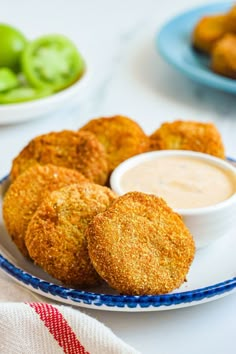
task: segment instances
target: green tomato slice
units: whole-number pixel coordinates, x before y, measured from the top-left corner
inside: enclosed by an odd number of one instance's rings
[[[61,35],[46,35],[35,40],[28,44],[22,55],[22,70],[27,80],[32,86],[40,88],[50,87],[54,91],[59,91],[69,86],[79,79],[83,75],[85,68],[85,64],[83,59],[76,47],[69,39]]]
[[[0,93],[0,104],[6,104],[17,103],[34,100],[47,96],[48,96],[53,93],[52,92],[50,88],[38,89],[30,87],[19,87],[8,91],[4,93]]]
[[[5,68],[0,68],[0,93],[6,91],[7,91],[18,86],[19,86],[20,83],[16,75],[13,71],[8,68],[7,68],[3,67]]]

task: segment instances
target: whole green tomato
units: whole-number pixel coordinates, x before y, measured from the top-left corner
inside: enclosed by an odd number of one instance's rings
[[[27,43],[27,41],[25,37],[20,31],[15,28],[11,26],[6,24],[0,23],[0,67],[8,67],[16,72],[20,70],[20,60],[21,54]]]

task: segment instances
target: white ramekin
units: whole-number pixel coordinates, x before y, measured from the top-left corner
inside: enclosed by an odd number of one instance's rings
[[[174,211],[181,215],[186,225],[194,237],[196,248],[201,248],[207,246],[212,242],[232,231],[236,225],[236,192],[231,197],[219,203],[207,207],[183,209],[175,208]],[[147,152],[133,157],[120,164],[113,172],[110,179],[110,187],[119,195],[125,194],[121,186],[121,178],[126,171],[146,161],[152,160],[153,158],[169,156],[176,157],[182,156],[183,157],[189,157],[207,162],[212,165],[216,166],[235,175],[235,182],[236,180],[236,169],[229,161],[220,159],[207,154],[197,152],[182,150],[160,150],[162,151]]]

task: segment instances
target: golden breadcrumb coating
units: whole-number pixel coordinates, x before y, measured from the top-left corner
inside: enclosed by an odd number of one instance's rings
[[[104,211],[115,198],[114,194],[109,188],[90,183],[85,183],[81,185],[74,184],[53,192],[49,196],[44,199],[31,220],[28,227],[25,240],[30,256],[34,261],[38,265],[55,278],[66,284],[77,287],[95,285],[100,279],[92,265],[88,253],[85,232],[90,221],[97,214]]]
[[[112,117],[103,117],[91,120],[79,130],[81,131],[89,131],[95,134],[100,142],[104,146],[108,156],[109,172],[112,172],[120,163],[129,158],[133,156],[144,152],[148,150],[148,144],[149,142],[147,136],[139,125],[128,117],[122,116],[117,115]]]
[[[26,256],[28,256],[28,252],[25,245],[25,235],[29,222],[37,208],[42,201],[47,195],[49,193],[60,188],[73,183],[84,183],[88,181],[82,174],[75,170],[69,169],[48,164],[43,166],[37,165],[31,167],[24,172],[11,184],[4,197],[3,204],[3,215],[6,227],[9,234],[21,252]]]
[[[118,198],[106,211],[95,216],[88,227],[87,232],[89,254],[94,267],[100,276],[112,287],[123,294],[138,295],[164,294],[178,288],[184,281],[194,257],[195,249],[193,238],[179,215],[174,212],[167,205],[164,200],[153,195],[136,192],[130,192]]]
[[[232,33],[236,33],[236,5],[234,5],[226,14],[226,21],[227,31]]]
[[[194,47],[200,51],[210,54],[214,46],[219,39],[227,32],[226,19],[226,15],[221,15],[206,16],[200,19],[196,25],[193,32],[192,37],[192,43]]]
[[[170,149],[179,150],[190,150],[205,153],[221,158],[225,157],[224,147],[221,136],[215,125],[212,123],[204,123],[192,121],[184,121],[178,120],[176,121],[163,123],[150,137],[150,151]]]
[[[212,55],[211,66],[212,70],[218,74],[234,79],[236,79],[236,35],[230,34],[226,34],[222,39],[217,42],[213,50]]]
[[[67,130],[57,132],[53,132],[35,137],[29,143],[13,161],[11,172],[11,179],[13,180],[26,169],[38,163],[42,165],[51,163],[52,164],[77,170],[86,176],[91,181],[102,185],[106,183],[108,175],[107,157],[103,146],[93,134],[88,132],[79,132]]]

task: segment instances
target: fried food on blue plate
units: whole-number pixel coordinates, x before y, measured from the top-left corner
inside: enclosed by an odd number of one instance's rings
[[[205,153],[221,158],[225,157],[224,147],[221,136],[216,126],[212,123],[207,123],[192,121],[184,121],[178,120],[176,121],[163,123],[150,137],[150,151],[170,149],[177,150],[190,150]]]
[[[95,216],[89,225],[87,233],[89,255],[94,267],[100,276],[113,288],[122,294],[137,295],[151,295],[168,293],[181,285],[185,280],[195,254],[195,247],[193,239],[189,231],[182,221],[181,217],[177,214],[168,206],[164,200],[153,195],[136,192],[130,192],[116,199],[106,211]]]
[[[195,48],[200,51],[209,54],[212,52],[214,46],[219,39],[222,38],[227,31],[226,23],[227,19],[226,15],[223,14],[221,15],[205,16],[199,20],[194,29],[192,35],[192,43]]]
[[[24,148],[14,160],[11,171],[11,179],[13,180],[27,168],[36,164],[52,164],[77,170],[87,177],[92,182],[97,183],[102,185],[106,183],[108,176],[108,166],[106,153],[103,146],[98,140],[95,135],[89,132],[80,132],[68,130],[57,132],[53,132],[38,136],[31,140],[28,145]]]
[[[214,72],[221,75],[234,79],[236,79],[236,35],[230,34],[226,34],[222,39],[218,41],[213,50],[212,54],[211,67]]]
[[[53,192],[41,203],[29,224],[25,239],[27,248],[30,256],[34,261],[38,265],[55,278],[66,284],[77,287],[95,285],[100,279],[93,267],[88,254],[86,237],[85,233],[88,225],[95,215],[106,210],[116,197],[112,191],[108,188],[91,183],[86,183],[82,185],[74,184]]]
[[[120,163],[129,158],[133,156],[144,152],[148,150],[148,145],[149,141],[146,135],[140,126],[130,118],[123,116],[118,115],[110,117],[103,117],[91,120],[79,130],[81,131],[89,131],[95,134],[100,142],[104,146],[108,156],[109,172],[112,172]]]
[[[236,33],[236,5],[235,5],[227,12],[226,17],[226,23],[228,32],[235,33]]]
[[[79,183],[85,183],[89,181],[79,172],[75,170],[69,169],[48,164],[42,166],[38,164],[29,168],[14,180],[5,194],[3,202],[3,215],[6,227],[10,236],[23,255],[28,256],[28,252],[25,245],[25,236],[28,225],[37,208],[48,193],[70,184]]]

